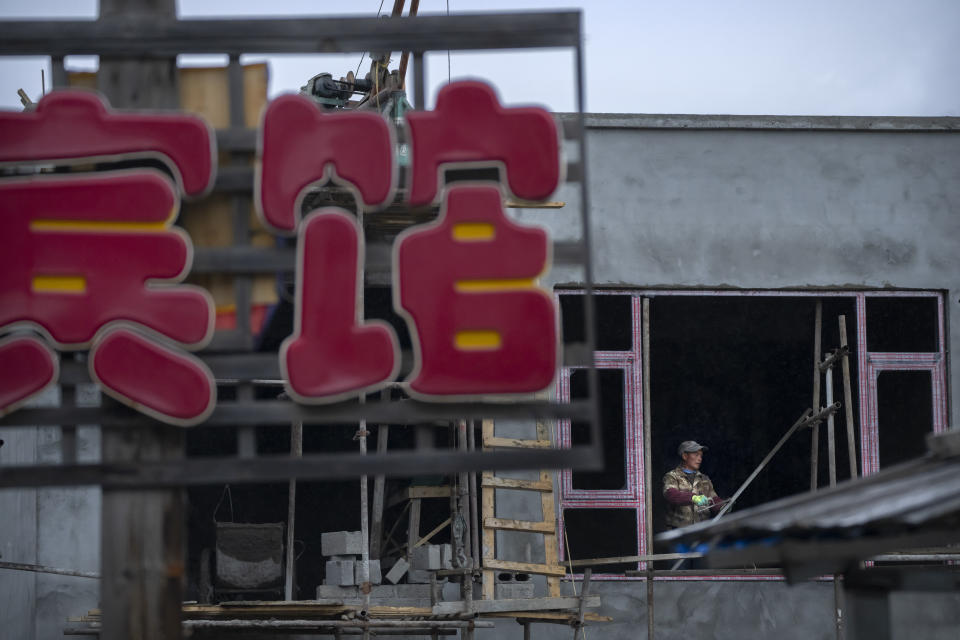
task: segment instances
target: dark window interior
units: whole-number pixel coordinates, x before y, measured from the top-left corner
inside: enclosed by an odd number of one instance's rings
[[[661,477],[680,462],[676,447],[682,440],[693,439],[709,447],[701,469],[710,476],[720,497],[730,497],[812,402],[815,299],[804,297],[707,297],[665,296],[651,300],[651,358],[652,466],[655,532],[663,530],[664,512]],[[811,436],[808,428],[794,435],[738,500],[736,509],[742,509],[810,489]],[[854,298],[824,298],[822,317],[823,353],[839,345],[838,315],[846,315],[849,339],[855,336]],[[842,411],[836,422],[838,478],[848,478],[846,434]],[[828,484],[826,428],[820,427],[820,486]],[[834,370],[835,400],[843,400],[842,376],[839,368]],[[851,381],[857,379],[855,343],[851,345]],[[821,405],[825,404],[825,392],[821,394]],[[853,408],[855,426],[858,407]]]
[[[566,536],[570,560],[584,559],[609,558],[637,555],[637,509],[567,509],[563,511]],[[593,566],[595,573],[620,573],[637,568],[637,562],[618,564]],[[582,573],[586,567],[574,567],[574,573]]]
[[[597,349],[603,351],[629,351],[633,349],[632,326],[631,296],[623,295],[593,295],[594,302]],[[586,342],[584,310],[585,295],[559,295],[561,309],[563,342],[566,344]]]
[[[923,455],[926,451],[925,437],[933,430],[932,379],[929,371],[884,371],[879,373],[877,378],[879,462],[882,468]]]
[[[572,485],[574,489],[591,490],[615,490],[624,488],[626,484],[625,457],[624,375],[623,369],[599,369],[597,373],[600,387],[601,417],[601,426],[603,437],[604,467],[603,471],[572,471]],[[571,400],[588,398],[587,370],[574,370],[570,377],[570,390]],[[574,421],[571,426],[571,441],[573,445],[590,445],[589,423]]]
[[[200,558],[203,549],[213,549],[215,544],[214,522],[263,523],[286,522],[288,507],[288,483],[270,484],[235,484],[226,490],[224,486],[200,486],[188,488],[188,565],[187,598],[197,599]],[[360,529],[360,494],[358,481],[298,482],[295,521],[295,552],[298,556],[295,598],[310,599],[314,597],[316,586],[322,583],[325,561],[321,553],[320,536],[321,532]],[[357,452],[356,425],[303,425],[303,453]],[[238,440],[237,431],[233,429],[198,426],[186,432],[187,457],[236,455]],[[287,454],[290,450],[290,428],[283,426],[255,428],[257,455]],[[428,532],[449,516],[449,501],[445,499],[422,500],[420,533]],[[385,532],[401,519],[394,537],[405,541],[407,518],[400,503],[384,509]],[[385,491],[387,497],[409,484],[432,485],[445,484],[445,478],[437,476],[408,479],[388,479]],[[392,425],[389,438],[391,450],[412,448],[415,429]],[[429,429],[436,446],[448,446],[449,429]],[[271,598],[276,596],[257,592],[257,595],[232,594],[232,599]],[[375,452],[377,444],[377,428],[372,428],[368,440],[368,449]],[[257,395],[275,397],[278,387],[257,389]],[[450,541],[447,529],[433,537],[433,542],[441,543]],[[236,396],[233,387],[220,388],[220,398]]]
[[[873,352],[938,352],[938,310],[937,297],[867,297],[865,301],[866,306],[867,350]]]
[[[384,286],[371,286],[364,289],[364,319],[384,319],[397,333],[400,348],[408,350],[412,347],[407,323],[394,311],[391,288]],[[261,334],[258,338],[258,351],[277,351],[282,343],[293,331],[295,310],[294,309],[292,293],[288,290],[286,295],[270,311]]]

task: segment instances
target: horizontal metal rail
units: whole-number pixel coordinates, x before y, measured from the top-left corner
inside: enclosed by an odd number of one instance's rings
[[[580,12],[560,12],[542,13],[520,12],[503,14],[465,14],[450,16],[397,17],[389,19],[350,17],[242,19],[197,19],[164,21],[149,17],[128,16],[94,21],[25,20],[0,22],[0,55],[49,55],[55,57],[70,55],[91,55],[150,58],[175,56],[179,54],[228,54],[261,53],[268,54],[349,53],[374,50],[403,51],[516,49],[579,46]]]
[[[454,452],[448,449],[409,450],[367,455],[344,452],[307,455],[295,458],[287,456],[264,456],[243,459],[235,457],[212,457],[162,461],[60,465],[0,466],[0,488],[22,487],[99,485],[116,488],[150,488],[174,486],[280,482],[296,479],[303,481],[357,478],[361,475],[385,475],[391,477],[411,477],[423,474],[425,470],[437,474],[485,470],[494,471],[570,468],[594,469],[602,465],[587,465],[593,447],[583,445],[565,449],[541,450],[517,450],[490,452]]]
[[[306,424],[339,424],[357,422],[361,420],[397,425],[464,419],[504,419],[513,418],[589,420],[590,403],[586,401],[564,404],[540,402],[490,403],[431,403],[412,400],[361,404],[355,401],[324,405],[305,405],[286,400],[260,400],[254,401],[220,401],[203,426],[288,425],[294,421]],[[0,418],[0,427],[44,426],[70,424],[94,424],[105,426],[138,427],[159,424],[151,418],[119,404],[112,403],[105,407],[82,407],[22,409]]]
[[[4,569],[22,571],[51,574],[96,579],[101,577],[99,573],[65,569],[41,565],[0,561],[0,569]]]

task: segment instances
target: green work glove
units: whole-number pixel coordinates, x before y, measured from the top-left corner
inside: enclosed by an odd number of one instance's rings
[[[709,498],[703,495],[693,495],[692,500],[693,504],[699,507],[705,506],[710,502]]]

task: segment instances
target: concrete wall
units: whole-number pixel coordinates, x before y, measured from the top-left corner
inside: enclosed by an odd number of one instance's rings
[[[948,352],[960,352],[960,118],[840,118],[606,115],[588,116],[588,178],[590,187],[594,281],[601,285],[652,287],[769,288],[872,288],[935,289],[947,292]],[[526,210],[517,214],[520,219],[547,225],[558,238],[578,238],[579,188],[563,187],[558,197],[568,203],[563,210]],[[951,375],[951,425],[960,425],[960,377]],[[559,266],[552,271],[550,284],[582,282],[579,271]]]
[[[92,487],[0,490],[0,554],[6,562],[34,564],[76,571],[100,572],[100,489]],[[0,569],[0,637],[22,640],[54,640],[62,638],[68,617],[82,615],[99,606],[99,579]],[[61,459],[59,427],[25,427],[6,430],[1,434],[5,444],[0,448],[0,465],[58,463]],[[95,427],[79,427],[77,431],[77,458],[81,463],[100,460],[99,429]],[[98,393],[88,385],[78,390],[78,403],[98,402]],[[33,401],[32,406],[56,406],[60,395],[54,390]]]
[[[590,186],[594,280],[600,286],[630,287],[787,289],[806,288],[855,289],[885,288],[939,290],[947,293],[948,352],[960,352],[960,119],[794,118],[593,115],[588,117],[588,178]],[[656,638],[835,637],[832,583],[787,584],[731,581],[657,582],[655,600]],[[894,637],[906,637],[910,629],[924,629],[924,637],[947,637],[956,630],[960,595],[896,594],[892,600]],[[646,638],[646,588],[643,582],[597,583],[596,593],[604,594],[603,612],[617,621],[592,632],[606,638]],[[561,240],[578,239],[579,189],[567,186],[556,197],[568,204],[562,209],[513,210],[518,219],[547,226]],[[556,264],[547,284],[581,284],[584,274],[578,269]],[[950,375],[951,424],[960,427],[960,376]],[[537,519],[539,508],[510,497],[511,517]],[[542,625],[533,637],[555,637],[556,630]],[[522,552],[511,540],[503,540],[507,553]]]

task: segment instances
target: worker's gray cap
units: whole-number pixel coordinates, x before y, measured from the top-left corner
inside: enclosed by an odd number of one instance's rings
[[[681,455],[684,453],[690,453],[708,449],[708,447],[700,444],[695,441],[689,440],[691,441],[684,441],[679,445],[678,450],[678,454]]]

